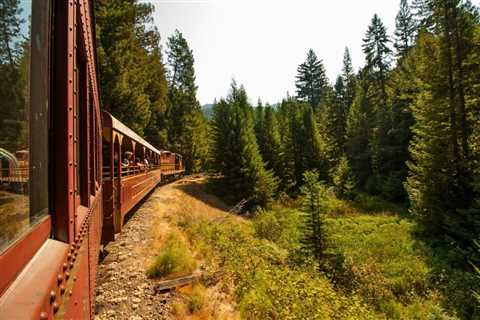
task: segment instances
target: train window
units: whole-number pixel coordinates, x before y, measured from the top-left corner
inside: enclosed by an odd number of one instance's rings
[[[49,71],[50,1],[40,1],[23,0],[19,1],[0,1],[0,24],[2,28],[2,37],[0,37],[0,105],[0,252],[17,239],[28,231],[48,213],[48,165]]]
[[[76,187],[78,204],[88,207],[89,203],[88,183],[89,178],[88,169],[88,151],[89,145],[88,132],[89,110],[89,96],[87,70],[87,65],[85,59],[85,51],[83,47],[83,39],[80,33],[80,29],[78,29],[77,38],[77,49],[76,72],[75,90],[76,101],[74,123],[75,123],[76,149],[76,161],[77,165],[76,170]]]

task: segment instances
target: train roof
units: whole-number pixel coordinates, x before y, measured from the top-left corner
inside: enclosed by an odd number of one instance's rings
[[[105,111],[102,111],[103,126],[110,127],[115,130],[134,140],[139,143],[158,154],[162,152],[157,149],[124,124],[109,113]],[[110,121],[104,121],[108,119]]]

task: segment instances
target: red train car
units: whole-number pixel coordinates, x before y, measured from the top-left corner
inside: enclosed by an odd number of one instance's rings
[[[120,232],[124,222],[125,215],[147,194],[161,181],[160,152],[146,141],[107,112],[102,112],[103,132],[103,178],[104,200],[104,222],[103,239],[105,243],[114,239],[114,234]]]
[[[184,170],[180,155],[167,151],[159,151],[129,128],[107,112],[102,112],[103,140],[103,183],[104,201],[103,206],[104,214],[103,243],[114,240],[114,234],[121,232],[125,217],[129,211],[155,187],[161,182],[183,174]]]

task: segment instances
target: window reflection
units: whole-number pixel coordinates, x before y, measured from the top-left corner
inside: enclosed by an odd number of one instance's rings
[[[48,74],[49,6],[49,1],[13,0],[0,0],[0,197],[0,252],[12,242],[31,228],[42,217],[47,214],[48,202],[48,95],[49,89]]]

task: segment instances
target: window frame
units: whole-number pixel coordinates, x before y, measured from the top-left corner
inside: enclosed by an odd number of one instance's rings
[[[52,229],[52,215],[51,200],[53,196],[51,188],[51,176],[50,174],[52,165],[51,161],[52,151],[52,115],[53,115],[51,98],[53,94],[52,90],[54,86],[52,80],[52,56],[53,52],[52,47],[52,35],[54,31],[54,12],[55,10],[54,1],[49,1],[47,16],[48,15],[46,37],[47,41],[46,45],[48,58],[47,65],[48,72],[47,81],[47,98],[49,102],[47,120],[48,158],[47,164],[48,172],[48,199],[47,214],[41,216],[34,220],[32,225],[4,248],[0,252],[0,283],[0,297],[5,292],[46,241],[51,237]],[[30,150],[31,136],[32,132],[29,129],[29,152]],[[32,26],[34,19],[41,15],[31,15]],[[31,70],[33,51],[31,51],[31,56],[29,64]],[[29,217],[32,218],[32,212],[29,211]],[[30,82],[32,78],[32,72],[30,72]],[[27,124],[30,128],[31,123]],[[29,193],[29,202],[31,201]]]

